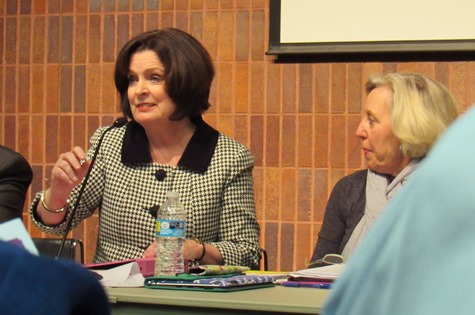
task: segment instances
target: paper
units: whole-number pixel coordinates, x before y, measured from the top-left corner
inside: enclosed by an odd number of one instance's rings
[[[21,219],[17,218],[18,219],[13,219],[1,224],[0,225],[0,240],[16,244],[24,248],[34,255],[39,255],[38,251],[26,229]]]
[[[100,281],[103,286],[108,287],[144,287],[144,278],[140,271],[140,268],[137,262],[130,262],[116,267],[105,270],[95,270],[92,268],[90,269],[103,277]]]
[[[340,276],[343,271],[345,267],[344,263],[340,264],[337,264],[320,267],[301,270],[293,272],[288,275],[295,278],[304,278],[325,279],[332,280],[336,279]]]

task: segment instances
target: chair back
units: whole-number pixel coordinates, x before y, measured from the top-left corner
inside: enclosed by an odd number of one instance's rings
[[[268,258],[266,250],[263,248],[261,248],[260,261],[261,259],[261,270],[268,271]]]
[[[67,238],[64,245],[61,256],[60,258],[65,259],[71,260],[84,265],[84,253],[83,242],[79,239]],[[55,258],[58,254],[62,239],[60,238],[33,238],[33,242],[37,248],[40,255],[47,256],[53,258]]]

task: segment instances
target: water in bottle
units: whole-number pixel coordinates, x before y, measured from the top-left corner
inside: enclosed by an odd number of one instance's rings
[[[157,214],[156,229],[157,254],[155,266],[155,276],[164,275],[173,275],[185,272],[185,262],[183,256],[183,247],[185,242],[186,232],[186,212],[183,205],[179,200],[179,195],[177,192],[169,191],[166,196],[166,201],[160,208]]]

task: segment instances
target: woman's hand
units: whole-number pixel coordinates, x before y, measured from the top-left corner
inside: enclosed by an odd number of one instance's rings
[[[71,151],[61,154],[53,168],[50,182],[51,198],[68,196],[74,187],[80,183],[87,173],[90,163],[85,160],[86,154],[81,147],[74,147]]]
[[[50,186],[44,193],[42,201],[37,206],[36,212],[41,221],[47,225],[55,225],[61,223],[67,212],[61,210],[67,205],[67,201],[73,188],[80,183],[87,173],[90,163],[85,160],[86,155],[83,149],[79,147],[74,147],[71,151],[61,154],[59,158],[53,167],[50,182]],[[46,209],[43,205],[47,205]]]
[[[202,245],[196,241],[191,239],[186,239],[185,242],[183,250],[183,256],[185,260],[192,260],[201,257],[203,249]],[[156,257],[157,253],[157,246],[156,242],[153,242],[145,251],[142,257],[143,258],[151,258]]]
[[[152,242],[144,252],[142,258],[152,258],[156,257],[157,253],[157,244],[156,242]]]

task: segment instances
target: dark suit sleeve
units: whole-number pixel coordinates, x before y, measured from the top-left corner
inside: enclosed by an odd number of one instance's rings
[[[21,217],[27,191],[32,180],[33,176],[32,170],[29,164],[21,155],[14,152],[6,151],[2,149],[0,152],[0,223],[15,218]]]

